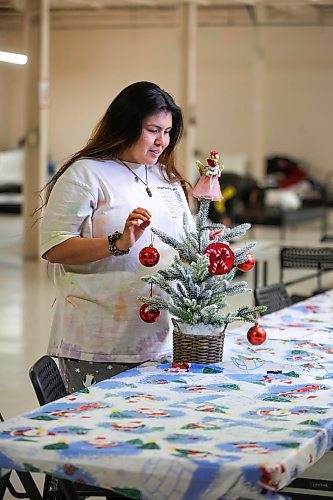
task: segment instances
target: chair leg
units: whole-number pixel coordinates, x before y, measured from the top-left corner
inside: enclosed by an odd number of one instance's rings
[[[44,480],[43,495],[43,499],[45,500],[49,498],[50,497],[51,485],[51,480],[52,480],[51,476],[47,475],[46,475]]]
[[[0,500],[2,500],[4,496],[5,492],[8,487],[8,485],[10,482],[10,477],[11,471],[0,477]]]
[[[318,275],[317,279],[318,283],[318,288],[319,292],[323,289],[322,284],[322,270],[320,266],[318,270]]]
[[[46,475],[45,478],[44,482],[43,495],[43,500],[66,500],[66,497],[62,487],[59,481],[59,479],[49,475]]]
[[[29,496],[28,498],[32,498],[35,500],[42,500],[42,497],[30,473],[28,472],[16,471],[17,474],[21,482]]]
[[[72,482],[64,479],[59,479],[59,483],[66,499],[67,500],[80,500],[80,499]]]

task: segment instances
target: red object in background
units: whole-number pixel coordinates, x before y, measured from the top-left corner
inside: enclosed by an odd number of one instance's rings
[[[139,254],[139,260],[141,264],[147,267],[152,267],[157,264],[160,258],[160,255],[157,249],[150,245],[150,246],[142,248],[142,249]]]
[[[248,260],[242,263],[238,264],[237,263],[237,268],[242,271],[245,272],[249,271],[253,268],[255,264],[255,260],[253,255],[249,253],[248,255],[247,253]]]
[[[144,303],[140,308],[139,313],[140,317],[144,322],[149,323],[154,323],[159,319],[160,315],[160,310],[156,309],[153,309],[148,311],[146,310],[149,305],[149,304]]]
[[[266,331],[262,327],[257,324],[256,325],[250,328],[247,333],[247,338],[249,342],[253,345],[260,345],[265,342],[267,336]]]
[[[266,172],[268,176],[273,176],[276,180],[277,184],[279,188],[287,188],[293,186],[297,184],[303,180],[308,179],[306,172],[299,163],[290,157],[273,156],[267,158],[267,163]]]
[[[277,162],[276,166],[278,174],[278,184],[279,188],[286,188],[294,185],[298,183],[306,178],[305,172],[301,169],[297,163],[289,159],[284,158],[280,158]]]
[[[231,248],[227,245],[223,243],[211,243],[205,250],[205,254],[209,259],[209,264],[208,271],[213,274],[219,275],[226,274],[233,267],[234,263],[234,254]]]
[[[305,179],[306,179],[306,177],[304,173],[300,171],[299,171],[292,174],[291,174],[286,177],[282,179],[278,179],[278,184],[279,188],[287,188],[296,184],[300,182]]]

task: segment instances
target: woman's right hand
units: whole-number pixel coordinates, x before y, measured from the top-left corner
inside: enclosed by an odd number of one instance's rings
[[[73,265],[78,265],[90,263],[110,256],[108,238],[104,237],[98,238],[92,238],[72,237],[51,248],[44,256],[49,262]],[[130,213],[126,220],[122,235],[117,241],[116,246],[121,250],[125,250],[132,247],[135,243],[142,235],[151,222],[151,215],[149,211],[140,207]]]
[[[124,250],[132,247],[136,242],[142,235],[151,222],[151,214],[146,208],[138,207],[129,214],[126,220],[123,231],[122,235],[117,241],[117,246],[120,250]]]

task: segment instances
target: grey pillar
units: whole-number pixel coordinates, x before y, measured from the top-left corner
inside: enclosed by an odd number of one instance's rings
[[[39,217],[40,213],[33,215],[36,209],[41,203],[39,194],[46,182],[47,175],[48,127],[47,123],[48,109],[48,78],[49,44],[49,9],[48,0],[30,0],[26,5],[26,37],[28,60],[27,76],[25,154],[23,202],[23,246],[22,250],[24,259],[39,259]]]
[[[178,163],[182,169],[186,178],[192,182],[196,179],[197,175],[195,164],[196,135],[197,121],[196,115],[197,101],[197,5],[195,1],[189,1],[184,3],[179,7],[180,15],[180,32],[181,66],[180,70],[181,80],[181,103],[184,115],[185,127],[185,134],[180,149],[180,153]]]

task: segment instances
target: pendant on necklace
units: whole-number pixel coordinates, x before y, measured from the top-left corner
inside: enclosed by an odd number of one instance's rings
[[[147,184],[146,189],[146,191],[149,197],[152,197],[152,191],[151,191],[149,186]]]

